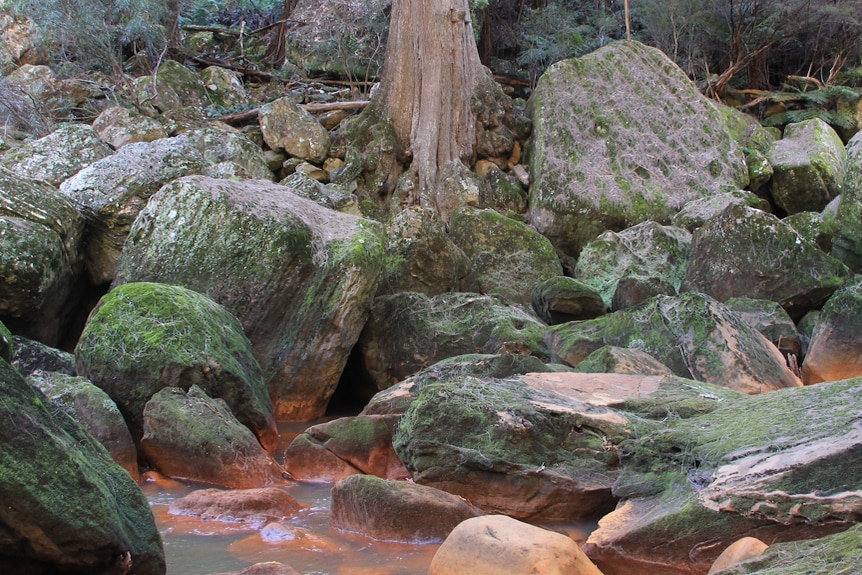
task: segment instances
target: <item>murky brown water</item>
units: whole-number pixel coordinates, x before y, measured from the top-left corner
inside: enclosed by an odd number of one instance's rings
[[[145,483],[142,488],[149,501],[164,542],[169,575],[208,575],[212,573],[237,571],[259,562],[276,561],[289,565],[305,575],[425,575],[438,545],[415,545],[381,542],[362,536],[340,532],[329,528],[330,486],[293,483],[286,488],[303,507],[297,514],[274,528],[258,529],[236,524],[207,521],[167,514],[170,503],[196,489],[208,487],[199,485]],[[562,524],[551,527],[564,533],[582,543],[595,525],[581,524]],[[278,453],[305,427],[294,424],[280,426],[282,446]]]

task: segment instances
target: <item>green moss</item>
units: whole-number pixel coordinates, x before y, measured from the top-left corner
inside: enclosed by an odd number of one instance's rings
[[[0,358],[10,362],[15,353],[15,347],[11,332],[8,329],[1,321],[0,323]]]

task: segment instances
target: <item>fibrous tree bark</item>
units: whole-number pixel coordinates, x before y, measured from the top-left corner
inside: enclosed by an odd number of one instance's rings
[[[384,73],[380,88],[372,99],[373,113],[391,122],[400,147],[411,161],[410,169],[415,175],[417,184],[413,196],[406,201],[437,209],[446,220],[448,213],[446,192],[441,191],[438,182],[441,171],[455,161],[469,165],[473,156],[476,118],[472,105],[474,93],[482,83],[493,83],[493,79],[480,61],[472,26],[467,0],[394,0],[392,10]]]

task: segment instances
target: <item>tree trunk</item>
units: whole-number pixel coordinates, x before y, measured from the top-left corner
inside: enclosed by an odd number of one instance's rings
[[[372,104],[380,115],[392,122],[399,144],[412,158],[410,169],[415,171],[418,185],[413,202],[433,208],[442,213],[444,200],[438,191],[438,177],[442,169],[455,160],[469,163],[473,153],[475,121],[471,106],[471,99],[478,82],[489,76],[481,65],[471,23],[467,0],[393,0],[383,80]]]

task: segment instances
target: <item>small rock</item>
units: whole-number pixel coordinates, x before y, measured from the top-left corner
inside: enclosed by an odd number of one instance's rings
[[[767,550],[768,545],[756,538],[750,537],[745,537],[736,541],[722,552],[712,565],[707,575],[711,575],[748,559],[762,555]]]

